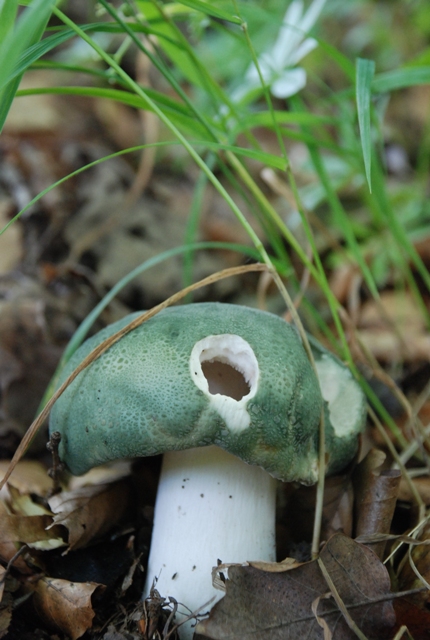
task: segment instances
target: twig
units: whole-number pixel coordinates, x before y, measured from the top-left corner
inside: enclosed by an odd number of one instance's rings
[[[59,452],[59,445],[61,441],[61,433],[55,430],[51,435],[46,447],[52,456],[52,467],[48,471],[48,475],[53,479],[53,485],[51,490],[49,493],[49,498],[61,491],[61,486],[59,477],[60,473],[64,470],[64,466],[60,459]]]
[[[5,571],[3,575],[0,579],[0,586],[3,585],[15,561],[28,549],[28,545],[27,544],[23,544],[23,545],[12,557],[8,562],[6,566]]]

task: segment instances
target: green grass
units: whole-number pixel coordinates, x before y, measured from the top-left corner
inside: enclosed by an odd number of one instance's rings
[[[97,3],[103,14],[93,23],[78,25],[67,16],[67,4],[35,0],[17,16],[18,2],[0,2],[0,129],[4,123],[13,100],[25,96],[49,93],[117,101],[137,110],[149,110],[158,117],[163,129],[163,145],[181,145],[199,171],[193,204],[183,238],[176,249],[156,259],[153,264],[179,254],[184,255],[184,284],[193,280],[193,258],[196,252],[213,246],[196,242],[203,198],[209,183],[223,198],[247,233],[250,245],[228,247],[266,264],[277,284],[284,301],[302,331],[302,322],[331,343],[333,349],[347,362],[372,400],[378,419],[390,429],[400,452],[409,444],[360,373],[350,352],[344,310],[330,289],[329,274],[334,265],[349,264],[361,274],[366,295],[377,302],[385,285],[414,294],[428,328],[430,317],[422,298],[423,289],[430,290],[430,276],[414,245],[417,238],[430,232],[430,219],[426,188],[429,167],[430,113],[417,152],[417,164],[409,178],[393,187],[386,170],[383,156],[385,108],[390,95],[409,87],[430,83],[430,47],[407,56],[399,49],[397,66],[387,69],[381,45],[390,41],[389,29],[355,54],[325,39],[324,22],[335,18],[335,3],[327,2],[325,13],[312,30],[319,46],[298,64],[305,66],[309,77],[305,88],[285,100],[274,99],[261,67],[261,54],[272,47],[287,3],[184,0],[180,3],[154,0],[127,1],[119,9],[106,0]],[[280,214],[258,177],[250,168],[249,159],[277,172],[300,217],[304,241],[300,240]],[[131,48],[147,58],[170,91],[143,87],[126,72],[121,62],[124,51]],[[62,73],[62,86],[17,90],[21,76],[32,68]],[[86,334],[98,314],[119,290],[152,262],[139,267],[112,289],[80,328],[65,355],[67,359]],[[262,85],[241,100],[234,101],[234,94],[252,61],[258,66]],[[98,62],[67,60],[67,53],[75,40],[84,40],[98,57]],[[423,10],[410,6],[415,41],[425,43]],[[310,276],[319,296],[309,296],[301,287],[301,276],[293,266],[298,260]],[[237,204],[233,194],[240,194],[265,233],[265,239],[256,233],[245,212]],[[290,163],[289,150],[298,143],[308,156],[302,168]],[[278,151],[269,153],[260,147],[264,135],[277,138]],[[320,254],[318,229],[318,219],[332,240]],[[102,33],[115,36],[116,50],[102,48],[97,37]],[[50,189],[95,164],[91,163],[52,185]],[[297,315],[293,301],[301,293],[305,295]],[[76,71],[86,76],[85,85],[76,85]],[[107,156],[98,163],[139,148],[135,147]],[[349,12],[359,11],[360,3],[351,2]],[[303,169],[308,175],[307,185],[298,177]],[[24,213],[25,208],[16,215],[12,223]],[[62,47],[61,61],[55,56]]]

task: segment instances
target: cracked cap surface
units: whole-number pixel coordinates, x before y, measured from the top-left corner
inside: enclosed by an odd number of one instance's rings
[[[356,425],[340,433],[330,422],[329,403],[323,399],[318,381],[295,329],[278,316],[247,307],[217,303],[201,303],[167,308],[123,337],[76,378],[55,404],[51,413],[50,430],[61,432],[60,456],[73,474],[82,474],[92,467],[117,458],[154,455],[169,451],[216,444],[251,464],[261,466],[272,475],[285,481],[297,481],[308,484],[316,483],[318,471],[318,432],[321,409],[325,404],[327,448],[329,455],[328,471],[336,471],[348,463],[357,450],[357,434],[364,426],[364,399],[349,370],[313,340],[311,346],[318,360],[333,360],[343,376],[357,388],[358,407]],[[206,391],[194,381],[196,359],[195,344],[215,336],[214,344],[228,344],[221,356],[217,358],[217,345],[210,353],[210,358],[230,363],[249,379],[249,393],[238,400]],[[92,349],[140,314],[135,313],[109,326],[85,342],[72,357],[62,374],[60,385]]]

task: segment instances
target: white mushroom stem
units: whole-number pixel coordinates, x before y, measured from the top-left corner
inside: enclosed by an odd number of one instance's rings
[[[225,563],[240,563],[250,560],[275,561],[275,511],[276,481],[267,473],[258,467],[248,465],[231,454],[215,446],[177,452],[166,453],[164,457],[155,510],[155,516],[145,592],[145,597],[149,594],[154,578],[158,578],[156,588],[163,597],[173,596],[179,604],[177,619],[178,623],[190,612],[206,612],[223,596],[223,592],[213,587],[211,573],[219,560]],[[192,639],[194,620],[181,626],[180,635],[183,640]]]
[[[210,446],[178,452],[165,453],[158,489],[145,595],[149,594],[154,578],[158,578],[156,587],[162,597],[173,597],[179,604],[177,622],[183,620],[192,613],[208,611],[224,594],[212,586],[212,569],[219,563],[241,563],[250,560],[275,561],[275,513],[276,481],[261,468],[248,465],[233,455],[215,446]],[[209,400],[211,407],[224,421],[227,429],[234,433],[241,433],[249,427],[250,419],[247,408],[248,401],[256,395],[259,379],[259,366],[251,346],[237,334],[209,335],[195,344],[190,356],[190,376],[194,383]],[[189,640],[192,636],[195,619],[184,623],[180,630],[181,640]]]

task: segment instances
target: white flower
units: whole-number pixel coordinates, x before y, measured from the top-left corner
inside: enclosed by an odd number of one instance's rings
[[[270,89],[271,93],[278,98],[285,98],[296,93],[306,85],[306,73],[304,69],[295,65],[317,46],[317,40],[306,36],[316,22],[327,0],[315,0],[305,13],[304,9],[303,0],[293,0],[286,12],[275,43],[269,51],[263,53],[258,59],[259,68],[265,83]],[[247,97],[250,93],[261,86],[261,82],[256,66],[252,63],[245,74],[244,81],[233,94],[232,98],[235,103]]]

